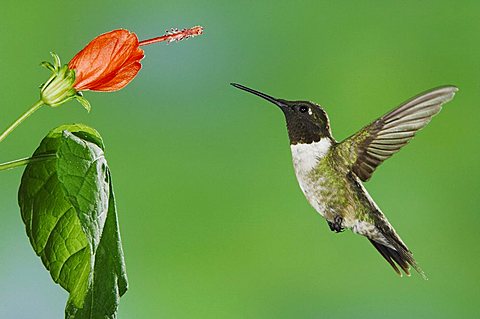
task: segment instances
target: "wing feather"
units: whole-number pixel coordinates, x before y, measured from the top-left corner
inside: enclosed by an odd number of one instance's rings
[[[430,121],[441,109],[443,104],[451,100],[458,89],[453,86],[446,86],[433,89],[417,96],[402,104],[362,129],[358,132],[337,145],[341,152],[348,152],[347,157],[351,159],[351,170],[363,181],[367,181],[371,176],[376,168],[384,161],[400,150],[404,146],[414,137],[417,132],[427,125]]]

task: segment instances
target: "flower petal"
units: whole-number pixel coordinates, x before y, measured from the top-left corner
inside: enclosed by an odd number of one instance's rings
[[[87,90],[108,91],[114,91],[120,89],[128,84],[135,76],[141,68],[140,61],[144,57],[143,50],[139,48],[139,44],[137,36],[127,30],[119,29],[100,35],[93,40],[72,59],[69,64],[69,69],[75,69],[76,74],[76,78],[74,86],[76,90],[81,91]]]
[[[92,85],[89,89],[93,91],[104,91],[102,92],[115,91],[120,90],[133,80],[133,79],[141,69],[141,62],[135,62],[125,66],[120,69],[117,74],[116,74],[109,80],[106,78],[102,81],[98,83],[92,83]]]

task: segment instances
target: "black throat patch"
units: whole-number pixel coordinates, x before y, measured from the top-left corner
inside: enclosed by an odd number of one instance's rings
[[[309,144],[313,142],[317,142],[321,139],[325,137],[331,138],[331,135],[328,117],[325,112],[319,106],[309,102],[296,102],[299,103],[307,103],[305,104],[295,104],[284,111],[290,142],[292,145],[300,143],[304,143]],[[301,107],[305,105],[309,107],[308,111],[304,113],[298,111]]]

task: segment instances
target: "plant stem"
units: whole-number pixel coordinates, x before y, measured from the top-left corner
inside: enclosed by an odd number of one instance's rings
[[[21,166],[26,165],[33,162],[41,161],[56,158],[56,155],[52,154],[44,154],[46,155],[41,155],[33,157],[25,158],[20,159],[0,164],[0,171],[12,169]]]
[[[32,107],[23,114],[13,123],[0,135],[0,142],[2,142],[12,131],[28,117],[41,107],[44,104],[42,100],[37,101]]]

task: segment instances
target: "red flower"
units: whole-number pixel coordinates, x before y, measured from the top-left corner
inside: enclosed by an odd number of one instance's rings
[[[78,91],[92,90],[93,91],[115,91],[120,89],[127,85],[134,78],[141,68],[140,60],[144,57],[144,53],[140,46],[165,41],[169,42],[182,40],[194,36],[202,34],[203,30],[202,27],[193,27],[195,28],[180,30],[172,30],[163,36],[152,39],[139,42],[137,36],[133,33],[122,29],[113,31],[100,35],[94,39],[70,61],[68,65],[69,69],[75,70],[75,78],[74,88]]]
[[[90,105],[80,92],[88,90],[106,92],[120,90],[133,80],[141,68],[141,63],[144,53],[140,46],[166,41],[168,43],[189,38],[203,33],[203,28],[198,26],[188,29],[172,29],[162,36],[139,42],[137,37],[134,33],[121,29],[102,34],[94,39],[71,60],[68,65],[62,65],[58,56],[52,52],[54,63],[42,62],[43,66],[52,71],[52,75],[41,87],[41,102],[52,107],[56,107],[72,99],[79,101],[89,111]]]
[[[124,87],[134,78],[141,68],[140,60],[144,57],[144,52],[139,47],[139,42],[136,35],[126,30],[115,30],[98,36],[94,39],[69,62],[68,67],[75,70],[75,77],[74,88],[78,91],[92,90],[93,91],[115,91]]]

